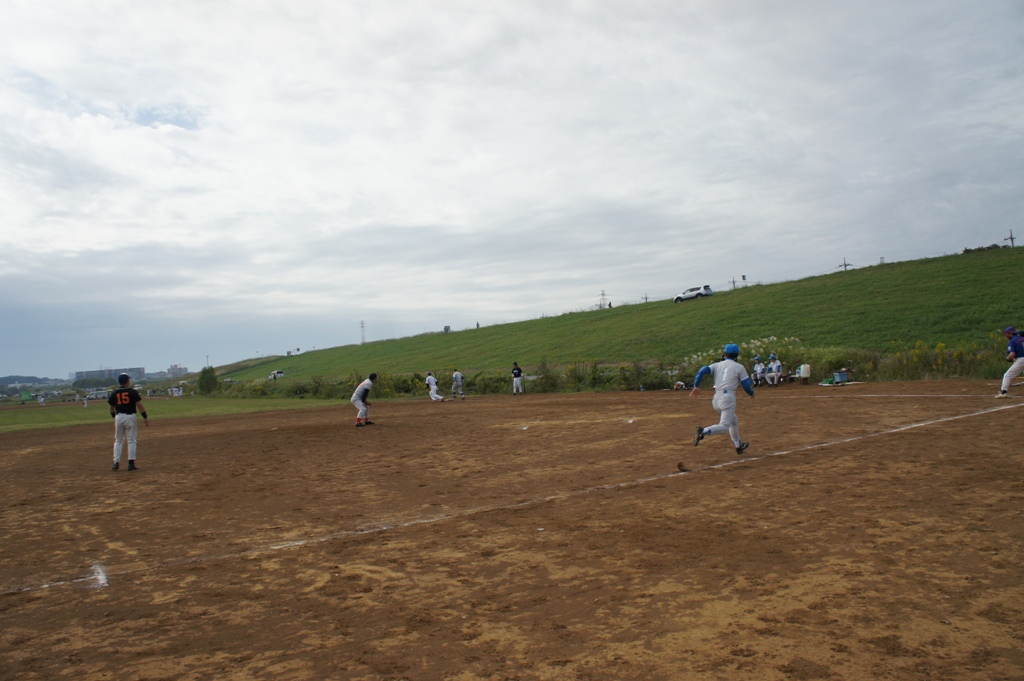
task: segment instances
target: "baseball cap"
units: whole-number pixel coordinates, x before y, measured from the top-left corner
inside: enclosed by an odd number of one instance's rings
[[[740,354],[740,349],[738,345],[731,343],[724,346],[724,352],[726,356],[731,356],[736,357]]]
[[[369,378],[372,382],[372,380],[376,380],[377,376],[377,374],[375,373],[371,373],[369,374]]]
[[[1016,333],[1016,329],[1012,326],[1007,326],[1003,331],[1004,334],[1012,334]]]
[[[131,381],[131,376],[126,373],[121,373],[118,377],[118,383],[122,385],[126,384]]]

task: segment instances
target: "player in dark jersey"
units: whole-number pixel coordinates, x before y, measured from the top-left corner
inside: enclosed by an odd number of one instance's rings
[[[128,471],[137,470],[135,462],[137,450],[137,420],[136,413],[141,414],[145,424],[148,428],[148,416],[143,405],[141,396],[131,385],[131,377],[126,373],[122,373],[118,378],[119,386],[108,399],[111,417],[115,419],[115,440],[113,452],[113,470],[118,470],[121,456],[123,442],[127,439],[128,445]]]
[[[512,371],[513,379],[513,395],[518,394],[524,394],[523,385],[523,373],[517,362],[513,362],[513,367]]]
[[[1008,398],[1012,380],[1024,371],[1024,337],[1012,326],[1004,328],[1003,332],[1008,342],[1006,360],[1012,363],[1005,373],[1001,383],[1000,392],[995,395],[996,398]]]

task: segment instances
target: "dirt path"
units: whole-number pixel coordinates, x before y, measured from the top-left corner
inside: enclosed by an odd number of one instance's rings
[[[992,400],[993,386],[983,382],[941,382],[768,388],[738,405],[743,436],[753,444],[741,461],[723,436],[691,446],[692,428],[717,422],[707,392],[697,401],[675,392],[481,397],[435,405],[425,401],[374,404],[374,426],[355,430],[351,407],[165,421],[151,405],[152,427],[140,430],[139,471],[110,471],[111,425],[0,434],[0,531],[4,540],[0,562],[0,678],[7,679],[921,679],[1024,679],[1024,459],[1020,445],[1024,399]]]

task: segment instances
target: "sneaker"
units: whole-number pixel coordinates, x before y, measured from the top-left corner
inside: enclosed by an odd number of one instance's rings
[[[999,394],[995,395],[995,398],[1008,398],[1009,396],[1007,392],[1000,392]]]
[[[741,456],[746,450],[749,446],[749,442],[741,442],[740,446],[736,447],[736,453]]]
[[[693,439],[693,445],[697,446],[704,437],[704,430],[701,426],[696,427],[695,435]]]
[[[131,471],[137,470],[137,467],[133,459],[128,462],[128,470]]]
[[[112,466],[112,470],[116,471],[119,470],[119,462],[114,462]]]

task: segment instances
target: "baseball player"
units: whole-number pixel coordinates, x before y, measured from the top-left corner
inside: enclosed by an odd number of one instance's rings
[[[1016,330],[1013,326],[1005,327],[1003,332],[1008,341],[1006,360],[1012,363],[1004,375],[1002,380],[1000,392],[994,397],[999,398],[1009,398],[1008,390],[1011,386],[1012,380],[1024,371],[1024,338]]]
[[[775,354],[771,353],[769,359],[769,361],[765,375],[768,384],[772,386],[778,386],[782,371],[782,365]]]
[[[750,444],[741,440],[739,434],[739,422],[735,412],[737,389],[741,387],[753,399],[754,393],[750,379],[745,368],[737,362],[740,350],[738,345],[730,343],[724,347],[724,356],[722,360],[700,369],[695,378],[694,387],[690,395],[691,400],[700,394],[699,386],[705,376],[713,375],[715,393],[711,405],[721,415],[719,424],[705,428],[697,425],[693,443],[696,447],[705,436],[728,433],[738,454],[743,454]]]
[[[464,376],[456,369],[453,373],[452,380],[453,378],[452,391],[452,398],[455,399],[457,393],[464,401],[465,396],[463,390]]]
[[[426,382],[430,390],[430,397],[432,401],[444,401],[444,397],[438,394],[437,389],[437,379],[428,371]]]
[[[112,393],[108,400],[111,415],[115,422],[115,438],[112,470],[118,471],[120,462],[123,442],[127,439],[128,461],[128,471],[137,470],[136,462],[137,446],[137,420],[136,413],[141,414],[145,424],[148,428],[148,417],[140,395],[131,385],[131,377],[126,373],[121,373],[118,378],[119,387]]]
[[[524,394],[523,383],[523,373],[517,362],[513,362],[513,367],[512,371],[513,379],[513,395],[520,394]]]
[[[352,396],[350,401],[358,409],[355,427],[362,427],[375,424],[368,417],[368,407],[371,405],[367,399],[369,393],[373,386],[373,381],[377,379],[377,373],[370,373],[368,378],[358,385]]]
[[[754,356],[754,364],[752,368],[753,378],[753,382],[755,386],[761,386],[765,381],[766,368],[760,356]]]

